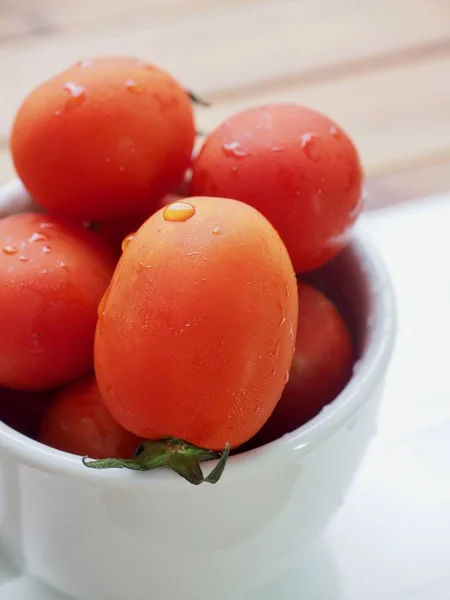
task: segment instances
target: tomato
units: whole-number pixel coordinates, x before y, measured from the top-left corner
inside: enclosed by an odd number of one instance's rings
[[[233,447],[240,445],[257,432],[268,418],[280,398],[292,359],[297,319],[297,299],[295,273],[285,247],[275,230],[261,214],[250,206],[233,200],[212,198],[188,198],[160,209],[142,226],[126,247],[101,305],[95,343],[95,366],[98,384],[108,408],[119,423],[140,437],[152,439],[172,436],[211,450],[222,450],[227,442]]]
[[[337,124],[318,112],[295,104],[278,104],[252,108],[231,116],[209,135],[194,163],[189,190],[191,195],[220,196],[234,198],[254,206],[270,221],[280,234],[290,254],[296,274],[317,268],[335,256],[346,245],[351,226],[361,211],[361,187],[362,173],[357,152],[351,140]]]
[[[67,386],[56,397],[43,418],[40,430],[39,441],[54,448],[70,453],[93,458],[128,458],[132,457],[141,440],[121,427],[112,417],[106,409],[93,376],[88,376]]]
[[[353,362],[353,353],[351,337],[346,325],[333,303],[320,292],[306,283],[298,282],[299,313],[295,352],[289,379],[282,396],[269,420],[252,442],[252,445],[267,443],[299,427],[317,415],[324,406],[334,400],[348,382],[352,374]]]
[[[154,211],[151,213],[147,213],[133,216],[115,221],[106,221],[92,224],[91,228],[106,241],[118,257],[122,252],[122,244],[125,238],[136,231],[151,215]],[[157,208],[163,206],[181,198],[176,194],[167,194],[160,199]]]
[[[93,361],[93,346],[98,304],[110,281],[116,261],[111,252],[95,234],[80,226],[73,225],[48,215],[33,213],[24,213],[0,219],[0,386],[29,390],[50,389],[66,383],[91,369]]]
[[[83,220],[104,221],[142,213],[150,214],[160,198],[179,184],[190,161],[195,135],[193,116],[190,99],[181,85],[163,70],[135,58],[99,58],[88,61],[82,61],[40,85],[26,98],[15,119],[11,140],[11,150],[15,167],[25,186],[39,205],[55,213]]]
[[[0,420],[12,428],[29,437],[36,439],[38,435],[41,420],[51,401],[54,395],[54,391],[38,392],[26,392],[4,388],[0,388]]]

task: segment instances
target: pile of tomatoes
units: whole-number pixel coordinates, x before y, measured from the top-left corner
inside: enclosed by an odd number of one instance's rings
[[[101,58],[82,61],[35,88],[21,105],[12,128],[11,151],[17,174],[41,211],[10,216],[0,221],[0,418],[14,428],[55,448],[81,456],[130,458],[142,441],[174,438],[214,452],[267,443],[311,419],[344,388],[351,375],[353,360],[352,338],[336,307],[323,294],[306,283],[303,276],[334,258],[347,245],[350,231],[361,210],[362,173],[357,151],[347,134],[328,117],[295,103],[258,106],[232,115],[207,136],[198,154],[194,156],[195,127],[192,97],[180,83],[157,66],[132,58]],[[188,186],[183,198],[175,192]]]

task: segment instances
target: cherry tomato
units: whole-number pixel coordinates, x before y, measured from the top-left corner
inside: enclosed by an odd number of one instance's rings
[[[111,252],[95,234],[80,226],[73,225],[48,215],[33,213],[24,213],[0,219],[0,385],[25,390],[40,390],[58,387],[92,369],[94,332],[96,325],[98,304],[110,281],[116,261]]]
[[[34,439],[37,438],[41,421],[43,416],[49,405],[55,393],[53,391],[39,392],[28,392],[13,390],[6,388],[0,388],[0,420],[12,428],[25,435]]]
[[[157,67],[133,58],[98,58],[79,63],[40,85],[26,98],[15,119],[11,140],[11,149],[15,167],[25,186],[39,205],[57,214],[93,221],[114,220],[128,215],[151,214],[159,199],[179,184],[190,161],[195,135],[191,102],[184,88],[167,73]]]
[[[232,116],[209,135],[194,163],[189,190],[191,195],[220,196],[234,198],[254,206],[270,221],[280,234],[290,254],[296,274],[317,268],[335,256],[346,245],[351,226],[361,211],[361,187],[362,173],[357,152],[351,140],[338,125],[323,115],[308,108],[292,104],[278,104],[252,108]]]
[[[106,409],[93,376],[88,376],[69,385],[61,391],[50,406],[42,421],[39,437],[39,441],[54,448],[70,453],[93,458],[129,458],[133,455],[141,440],[121,427],[113,418]]]
[[[223,449],[227,441],[233,448],[246,441],[262,427],[280,398],[292,360],[297,319],[297,293],[295,276],[286,248],[270,223],[252,207],[234,200],[213,198],[189,198],[166,206],[147,220],[126,247],[101,306],[95,344],[95,366],[98,384],[108,408],[120,424],[140,437],[154,439],[172,436],[212,450]]]
[[[333,303],[317,290],[305,283],[298,282],[299,313],[295,352],[289,379],[282,396],[269,420],[252,442],[252,445],[260,445],[273,440],[299,427],[317,415],[324,406],[334,400],[348,382],[352,374],[353,362],[353,352],[350,334],[342,318]]]

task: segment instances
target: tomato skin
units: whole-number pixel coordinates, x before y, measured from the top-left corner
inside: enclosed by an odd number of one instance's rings
[[[223,449],[226,443],[235,448],[251,437],[266,421],[280,397],[292,359],[297,319],[296,280],[288,254],[276,231],[255,209],[234,200],[211,198],[189,198],[184,200],[195,208],[195,215],[183,222],[171,222],[164,219],[164,208],[157,212],[143,225],[124,251],[102,304],[96,333],[95,366],[98,383],[108,409],[125,428],[144,438],[176,437],[209,449]]]
[[[98,459],[105,458],[128,458],[132,457],[141,440],[121,427],[113,418],[106,409],[97,386],[94,376],[90,375],[65,387],[56,397],[45,414],[40,428],[39,441],[49,446],[69,453]]]
[[[352,374],[353,364],[353,354],[352,341],[348,329],[334,304],[320,292],[308,284],[298,281],[299,313],[295,352],[290,372],[290,377],[282,396],[273,413],[268,421],[252,442],[252,446],[267,443],[299,427],[317,415],[324,406],[334,400],[348,382]]]
[[[350,229],[361,211],[361,190],[362,172],[357,152],[352,142],[340,127],[319,112],[294,104],[275,104],[252,108],[233,115],[210,134],[194,162],[189,191],[192,195],[222,196],[238,199],[255,207],[270,221],[280,234],[289,252],[297,274],[315,269],[334,257],[347,243]]]
[[[78,219],[95,221],[112,220],[129,215],[151,213],[160,198],[179,184],[190,161],[195,135],[193,116],[190,100],[182,86],[163,70],[133,58],[116,58],[85,60],[43,83],[29,94],[16,115],[11,138],[11,151],[17,173],[37,204],[52,212]]]
[[[42,418],[55,394],[55,391],[35,392],[29,392],[0,388],[0,420],[17,431],[33,439],[37,439],[40,425]]]
[[[60,386],[92,369],[93,359],[93,346],[98,304],[111,278],[116,261],[111,252],[95,234],[80,226],[73,225],[48,215],[33,213],[24,213],[0,219],[0,385],[23,390],[43,390]]]

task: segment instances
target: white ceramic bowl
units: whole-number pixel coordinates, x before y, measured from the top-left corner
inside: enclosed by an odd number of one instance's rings
[[[360,356],[353,378],[338,398],[305,426],[266,446],[231,458],[219,483],[215,485],[192,486],[168,470],[139,473],[121,470],[99,471],[85,468],[78,457],[51,449],[29,439],[0,423],[1,498],[1,540],[10,557],[26,570],[58,589],[80,600],[172,600],[179,597],[185,600],[216,600],[237,598],[244,591],[274,575],[318,534],[341,503],[375,428],[377,407],[393,345],[395,329],[395,315],[391,284],[376,252],[367,243],[363,232],[358,227],[350,245],[340,256],[314,276],[316,284],[326,287],[343,312],[356,338]],[[0,215],[2,199],[11,205],[11,190],[18,195],[20,211],[27,207],[27,200],[17,183],[0,192]]]

